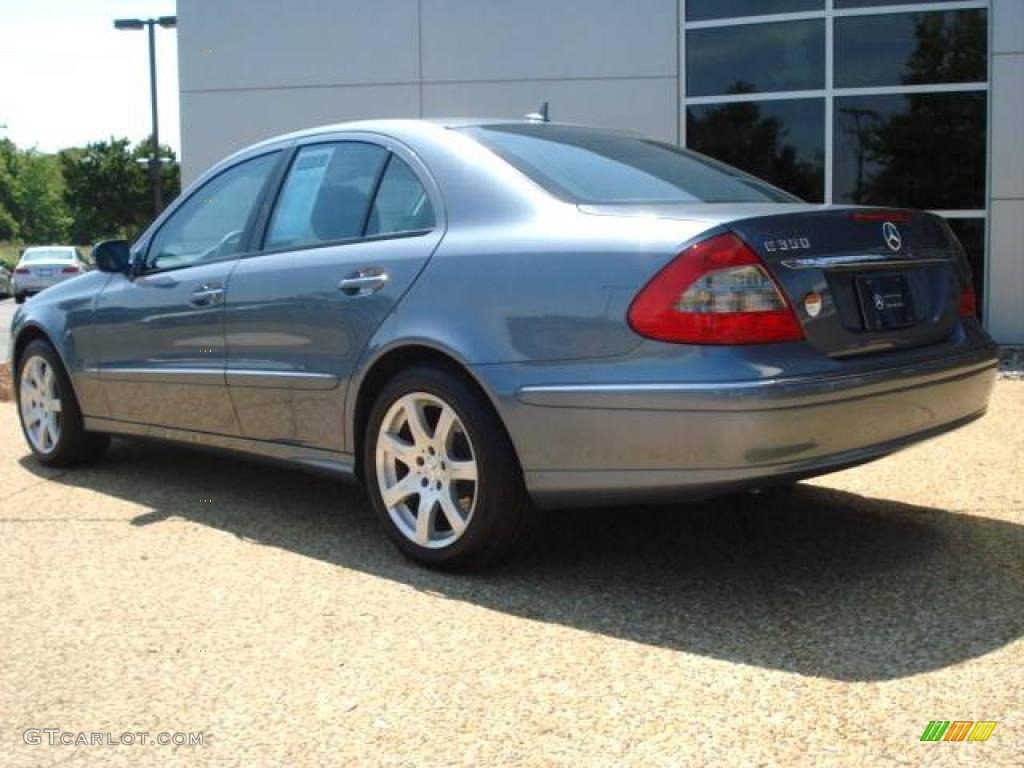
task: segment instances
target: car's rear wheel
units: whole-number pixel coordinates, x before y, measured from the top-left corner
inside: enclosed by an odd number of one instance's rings
[[[364,443],[363,464],[367,489],[390,539],[409,557],[422,564],[437,568],[464,569],[491,565],[514,550],[530,531],[534,512],[524,489],[522,476],[511,442],[491,405],[479,391],[458,376],[435,366],[418,366],[398,375],[383,389],[370,413]]]
[[[17,304],[21,304],[25,302],[26,297],[25,294],[23,294],[17,293],[19,294],[15,294],[15,301]]]
[[[50,344],[40,339],[29,344],[20,358],[15,385],[18,408],[22,429],[32,451],[38,460],[48,465],[62,467],[89,462],[102,456],[109,443],[109,437],[84,431],[81,412],[70,381],[57,354]]]

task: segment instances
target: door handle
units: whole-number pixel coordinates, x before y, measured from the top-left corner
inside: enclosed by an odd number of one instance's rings
[[[383,288],[387,284],[388,274],[379,268],[366,268],[348,275],[339,282],[338,289],[346,295],[355,297],[369,295]]]
[[[193,292],[189,300],[190,305],[198,307],[217,305],[222,302],[224,291],[222,284],[218,283],[208,283]]]

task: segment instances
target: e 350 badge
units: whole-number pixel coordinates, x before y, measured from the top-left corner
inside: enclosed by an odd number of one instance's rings
[[[790,238],[783,238],[772,240],[765,240],[762,244],[766,252],[772,253],[779,252],[787,252],[804,250],[808,250],[812,247],[809,238],[803,237],[794,237]]]

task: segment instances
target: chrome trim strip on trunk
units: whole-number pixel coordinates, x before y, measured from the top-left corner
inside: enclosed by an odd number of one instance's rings
[[[790,269],[804,269],[819,268],[824,269],[847,268],[854,268],[868,266],[915,266],[940,263],[953,263],[953,259],[948,257],[904,258],[893,258],[887,254],[863,254],[851,255],[784,259],[779,263]]]
[[[152,439],[226,451],[285,463],[346,479],[355,479],[354,460],[353,455],[289,444],[257,440],[210,433],[177,429],[112,419],[86,416],[84,420],[84,427],[87,431]]]

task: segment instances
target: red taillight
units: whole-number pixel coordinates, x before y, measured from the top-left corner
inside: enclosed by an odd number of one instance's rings
[[[30,270],[27,268],[21,267],[19,267],[15,269],[15,274],[30,274]]]
[[[959,301],[959,316],[962,318],[968,318],[975,319],[977,316],[977,308],[976,297],[973,287],[969,284],[962,288]]]
[[[699,243],[685,250],[657,274],[634,299],[628,313],[629,324],[636,333],[657,340],[680,343],[724,345],[800,341],[804,336],[794,312],[756,254],[734,234],[724,234]]]
[[[78,274],[80,271],[77,266],[67,266],[61,269],[62,274]]]

